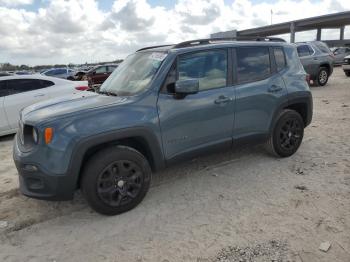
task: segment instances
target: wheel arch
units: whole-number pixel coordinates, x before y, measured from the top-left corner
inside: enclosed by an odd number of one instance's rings
[[[286,109],[290,109],[295,111],[299,113],[303,119],[305,127],[309,125],[311,123],[312,119],[313,109],[313,105],[311,92],[307,92],[306,91],[307,95],[301,97],[289,98],[288,102],[282,103],[276,110],[274,114],[273,119],[270,126],[270,133],[271,133],[275,125],[278,120],[279,113]]]
[[[70,173],[76,176],[76,180],[75,182],[78,187],[81,171],[85,164],[93,154],[104,148],[109,146],[120,145],[131,147],[143,154],[149,162],[152,169],[154,171],[161,169],[165,166],[165,162],[163,156],[160,143],[158,141],[156,135],[146,128],[142,128],[125,129],[114,132],[103,133],[95,136],[91,136],[84,139],[79,142],[76,147],[71,158]]]

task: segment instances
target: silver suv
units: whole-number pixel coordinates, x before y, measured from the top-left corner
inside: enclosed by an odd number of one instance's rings
[[[328,81],[329,76],[332,74],[333,70],[334,59],[334,55],[325,43],[318,41],[313,41],[309,42],[305,42],[297,43],[297,49],[299,57],[304,68],[306,72],[310,75],[310,79],[316,84],[320,86],[324,86]]]

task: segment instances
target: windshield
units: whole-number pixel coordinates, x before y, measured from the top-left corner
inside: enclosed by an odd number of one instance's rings
[[[147,52],[145,53],[135,53],[127,57],[108,78],[102,85],[100,89],[100,93],[114,94],[120,96],[127,96],[136,94],[146,89],[149,85],[154,76],[158,70],[162,62],[165,58],[167,54],[163,52]]]

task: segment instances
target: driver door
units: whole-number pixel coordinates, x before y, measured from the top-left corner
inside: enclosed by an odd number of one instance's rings
[[[212,49],[207,51],[202,51],[180,55],[168,74],[164,85],[159,95],[158,104],[158,110],[160,125],[162,132],[162,140],[166,159],[171,160],[176,158],[180,155],[198,153],[203,149],[207,150],[211,146],[218,148],[232,146],[232,135],[234,119],[235,90],[230,79],[232,70],[228,70],[231,65],[230,53],[228,49]],[[187,79],[198,79],[199,83],[199,92],[195,94],[191,94],[184,96],[177,95],[174,90],[176,80],[185,80]]]

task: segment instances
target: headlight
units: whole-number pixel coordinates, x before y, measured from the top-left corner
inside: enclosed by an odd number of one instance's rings
[[[36,129],[34,128],[32,128],[32,135],[33,141],[36,145],[38,142],[38,133]]]

